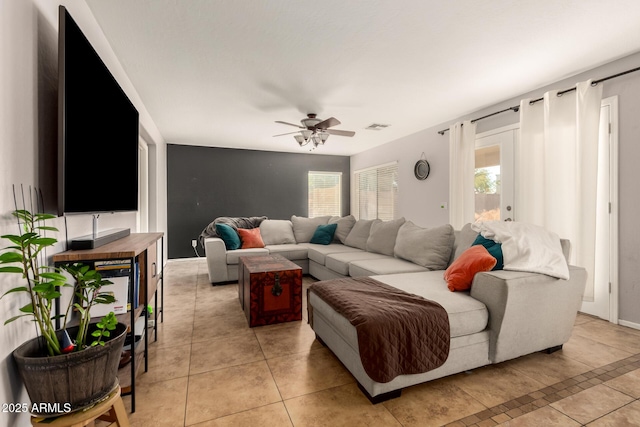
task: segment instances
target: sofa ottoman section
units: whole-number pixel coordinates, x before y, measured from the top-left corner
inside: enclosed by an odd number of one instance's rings
[[[361,361],[358,346],[357,332],[354,326],[315,294],[311,293],[308,304],[313,307],[313,328],[317,335],[332,351],[355,377],[360,387],[373,403],[386,399],[385,394],[393,394],[398,397],[402,388],[460,372],[477,368],[491,363],[488,357],[489,343],[489,331],[485,329],[478,332],[466,335],[452,336],[466,329],[455,323],[463,318],[453,321],[449,355],[447,361],[440,367],[422,374],[410,375],[401,375],[387,383],[379,383],[372,380],[366,373]],[[468,309],[473,312],[476,307],[469,305]],[[473,300],[467,295],[468,300]]]
[[[451,338],[468,335],[483,331],[487,328],[489,320],[489,311],[484,303],[470,296],[469,292],[450,292],[444,280],[442,271],[428,271],[417,273],[407,273],[378,276],[372,276],[372,278],[412,294],[431,300],[436,301],[446,310],[449,317]]]

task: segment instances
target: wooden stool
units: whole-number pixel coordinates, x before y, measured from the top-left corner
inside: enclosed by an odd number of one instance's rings
[[[70,427],[84,427],[90,425],[94,425],[94,421],[98,419],[111,422],[110,426],[115,425],[119,427],[130,427],[128,417],[121,396],[121,390],[119,386],[109,396],[106,400],[86,410],[76,412],[66,415],[62,415],[54,419],[52,422],[50,418],[35,417],[31,417],[31,426]]]

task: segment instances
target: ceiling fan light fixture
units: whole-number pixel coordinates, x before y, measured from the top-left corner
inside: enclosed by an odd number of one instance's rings
[[[308,140],[305,140],[303,136],[300,134],[295,134],[294,137],[297,143],[302,147],[308,143]]]
[[[355,132],[351,131],[337,130],[333,129],[329,130],[328,128],[341,124],[340,121],[333,117],[323,120],[317,118],[315,113],[309,113],[306,118],[301,120],[302,126],[283,121],[275,121],[277,123],[295,127],[301,130],[293,132],[276,135],[273,137],[286,135],[295,134],[294,138],[300,147],[310,145],[310,152],[320,145],[324,145],[330,135],[334,135],[350,137],[354,136]]]

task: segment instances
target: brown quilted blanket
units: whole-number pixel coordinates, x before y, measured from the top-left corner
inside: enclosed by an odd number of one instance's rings
[[[384,383],[393,380],[396,376],[423,373],[441,366],[446,360],[449,354],[450,334],[448,316],[445,310],[438,303],[403,291],[368,277],[359,277],[329,280],[315,283],[308,288],[349,321],[357,330],[359,351],[363,367],[370,378],[377,382]],[[312,323],[312,313],[309,317]]]

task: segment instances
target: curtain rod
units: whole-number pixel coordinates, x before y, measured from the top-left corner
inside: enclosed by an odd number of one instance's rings
[[[640,71],[640,67],[632,69],[622,72],[606,77],[596,80],[592,81],[591,85],[594,86],[602,82],[615,78],[638,71]],[[508,111],[518,112],[520,107],[519,105],[501,110],[478,118],[471,120],[471,124],[472,123],[494,116]],[[562,96],[563,94],[571,92],[577,90],[574,86],[573,88],[566,89],[558,92],[556,96]],[[537,102],[542,101],[545,97],[541,97],[530,101],[530,104],[533,104]],[[444,129],[437,132],[438,134],[442,135],[450,129]]]

